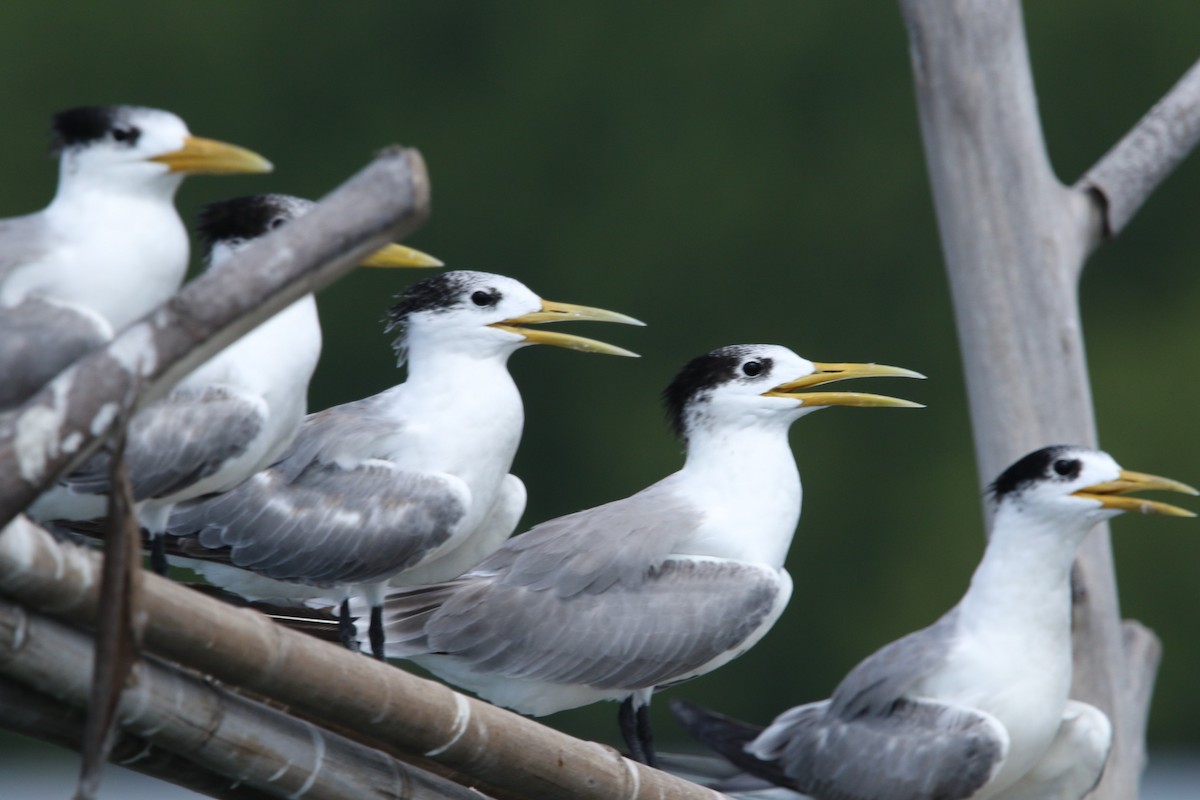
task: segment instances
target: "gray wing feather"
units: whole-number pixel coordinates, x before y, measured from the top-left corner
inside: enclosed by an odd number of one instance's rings
[[[445,653],[466,661],[477,671],[513,677],[563,683],[580,683],[599,688],[640,688],[667,684],[740,645],[756,630],[773,608],[780,587],[776,571],[756,565],[725,561],[669,558],[644,573],[636,588],[614,579],[602,594],[584,590],[566,594],[555,591],[559,584],[546,580],[525,584],[482,574],[483,568],[455,582],[396,593],[386,599],[384,612],[391,655],[406,647],[413,652]],[[604,572],[608,576],[624,574],[619,570]],[[571,580],[572,588],[586,582]]]
[[[237,566],[277,579],[321,586],[375,582],[416,564],[451,536],[468,508],[469,490],[455,477],[407,472],[383,461],[371,461],[350,469],[322,460],[322,454],[337,442],[337,436],[368,436],[368,423],[331,411],[308,417],[295,443],[280,461],[227,492],[180,504],[171,516],[168,531],[175,536],[195,535],[195,540],[184,545],[190,555],[224,557]]]
[[[561,598],[606,592],[616,585],[630,590],[641,585],[673,551],[681,533],[695,529],[702,520],[699,511],[671,491],[669,482],[660,482],[633,496],[545,522],[510,540],[472,572],[501,575],[504,585],[526,587],[533,591],[549,590]]]
[[[223,464],[244,452],[249,442],[257,436],[265,423],[268,411],[263,399],[221,387],[210,387],[196,390],[178,389],[139,411],[129,425],[125,456],[136,500],[169,496],[215,473]],[[62,481],[74,491],[81,493],[105,493],[109,490],[110,453],[99,453]]]
[[[23,402],[61,372],[85,354],[107,343],[111,332],[99,326],[96,318],[73,310],[66,306],[36,298],[30,298],[14,306],[0,307],[0,408],[10,408]]]
[[[862,715],[875,716],[887,714],[893,705],[919,681],[945,663],[956,631],[958,610],[956,606],[932,625],[907,635],[885,646],[858,664],[842,681],[836,689],[831,699],[833,712],[846,720]]]
[[[745,749],[751,756],[776,763],[789,778],[791,787],[824,800],[958,800],[972,796],[994,776],[1007,754],[1008,738],[1001,724],[990,715],[973,709],[925,700],[909,699],[896,701],[888,715],[845,719],[832,712],[829,700],[798,707],[783,714]]]

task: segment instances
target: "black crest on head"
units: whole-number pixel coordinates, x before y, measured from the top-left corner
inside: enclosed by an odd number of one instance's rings
[[[286,221],[298,216],[302,210],[312,205],[309,201],[280,194],[264,194],[238,197],[209,204],[199,214],[197,231],[206,251],[210,251],[215,243],[225,241],[250,240],[266,234],[280,221]]]
[[[661,394],[668,422],[673,432],[682,439],[686,439],[685,416],[686,408],[700,392],[735,379],[740,374],[739,367],[743,359],[749,354],[749,349],[732,344],[693,359],[686,364]]]
[[[1074,448],[1066,445],[1053,445],[1031,452],[1014,463],[1001,473],[990,485],[989,492],[994,500],[998,502],[1028,486],[1052,475],[1069,481],[1078,475],[1081,465],[1077,459],[1070,456]],[[1062,465],[1057,464],[1061,459]]]
[[[389,309],[386,315],[385,332],[400,331],[392,345],[401,362],[404,358],[405,343],[408,321],[414,313],[448,310],[461,301],[465,289],[470,283],[471,273],[459,270],[441,273],[413,284],[396,297],[398,302]]]
[[[106,137],[119,126],[124,124],[125,108],[120,106],[85,106],[65,110],[55,114],[52,120],[52,128],[54,133],[53,148],[54,152],[100,140]],[[136,143],[136,129],[130,129],[134,131],[128,143]]]

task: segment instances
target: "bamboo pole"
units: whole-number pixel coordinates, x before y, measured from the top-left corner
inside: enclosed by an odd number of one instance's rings
[[[471,800],[481,796],[459,785],[422,772],[365,746],[233,693],[218,684],[198,678],[151,659],[141,661],[135,681],[122,692],[116,711],[121,727],[177,755],[183,754],[204,768],[274,797],[310,800],[343,800],[349,798],[388,800]],[[77,708],[86,706],[90,695],[90,666],[95,650],[89,635],[0,599],[0,672]]]
[[[295,708],[299,713],[434,761],[471,778],[518,796],[588,800],[711,800],[720,794],[629,760],[610,747],[569,737],[521,716],[454,692],[449,688],[274,624],[270,619],[249,609],[236,609],[154,575],[145,574],[142,588],[145,607],[144,646],[148,651]],[[0,532],[0,591],[24,605],[78,622],[89,623],[96,615],[99,554],[59,541],[21,516]]]
[[[192,761],[164,750],[139,737],[119,732],[109,757],[112,763],[154,778],[221,800],[270,800],[274,796],[247,786],[234,784],[231,779],[200,767]],[[0,726],[10,731],[78,752],[81,746],[86,715],[81,711],[6,677],[0,677]]]

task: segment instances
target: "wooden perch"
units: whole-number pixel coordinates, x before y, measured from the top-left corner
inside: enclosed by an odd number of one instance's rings
[[[108,346],[79,361],[21,407],[0,417],[0,526],[8,522],[54,480],[89,454],[106,434],[117,411],[132,400],[138,406],[165,394],[176,381],[247,331],[308,292],[316,291],[352,269],[361,257],[389,241],[411,233],[425,220],[429,209],[428,182],[420,155],[414,150],[392,148],[320,202],[309,214],[259,240],[230,258],[219,274],[206,273],[186,286],[171,300],[118,335]]]
[[[211,771],[275,797],[311,800],[342,800],[346,797],[425,800],[470,800],[481,796],[463,787],[412,768],[370,748],[237,695],[215,684],[145,658],[140,664],[136,682],[122,693],[117,711],[122,727],[162,748],[193,761]],[[10,602],[0,601],[0,670],[12,678],[79,708],[88,705],[93,647],[90,637],[64,624],[28,611]]]
[[[1071,443],[1095,446],[1097,438],[1078,304],[1077,282],[1085,259],[1098,242],[1119,230],[1167,173],[1192,149],[1200,131],[1200,78],[1195,69],[1074,187],[1063,186],[1054,174],[1042,137],[1019,0],[900,0],[908,30],[920,124],[961,344],[981,486],[1023,453],[1048,444]],[[1110,542],[1105,525],[1086,541],[1076,565],[1074,697],[1103,709],[1114,725],[1114,746],[1101,784],[1092,798],[1134,798],[1143,761],[1146,707],[1159,656],[1154,634],[1139,625],[1121,626]]]
[[[236,609],[154,575],[145,574],[142,587],[146,615],[143,636],[146,650],[294,708],[304,716],[434,761],[484,784],[517,796],[587,800],[711,800],[722,795],[626,759],[610,747],[573,738],[515,714],[454,692],[449,688],[282,627],[250,609]],[[0,584],[4,593],[23,605],[77,622],[90,624],[96,617],[100,555],[77,546],[57,543],[51,535],[21,516],[0,532]]]
[[[244,785],[237,785],[230,779],[205,769],[185,758],[161,749],[136,736],[119,733],[110,754],[113,763],[148,776],[172,783],[219,800],[271,800],[274,796]],[[86,714],[8,678],[0,676],[0,727],[74,751],[80,750]]]
[[[1076,183],[1075,189],[1096,191],[1104,220],[1103,232],[1107,238],[1115,237],[1159,185],[1195,147],[1200,136],[1200,61],[1198,61],[1138,123]]]

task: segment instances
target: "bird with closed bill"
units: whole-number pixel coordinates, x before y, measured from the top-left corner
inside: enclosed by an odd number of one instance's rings
[[[188,261],[188,237],[172,201],[183,178],[190,174],[262,173],[270,171],[272,165],[257,154],[233,145],[193,136],[180,118],[163,110],[130,106],[76,107],[54,115],[53,125],[60,166],[57,192],[49,205],[38,213],[0,220],[0,390],[0,410],[19,405],[70,364],[168,299],[182,284]]]

